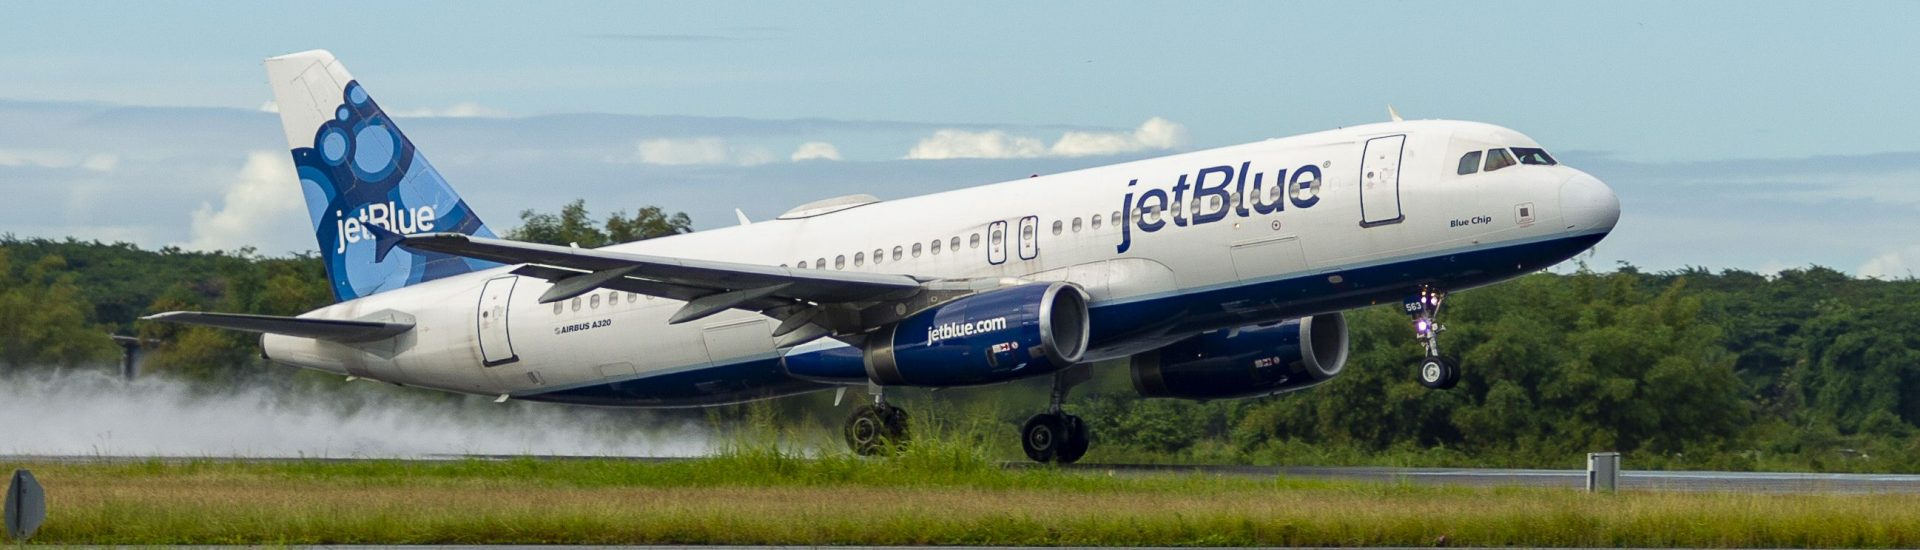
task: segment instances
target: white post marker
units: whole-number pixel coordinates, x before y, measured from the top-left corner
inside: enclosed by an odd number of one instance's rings
[[[6,493],[3,512],[6,532],[10,539],[23,543],[31,537],[44,520],[46,515],[44,491],[27,469],[19,469],[14,472]]]
[[[1586,487],[1589,492],[1614,492],[1617,488],[1619,472],[1619,452],[1604,452],[1602,453],[1589,453],[1587,461],[1587,478]]]

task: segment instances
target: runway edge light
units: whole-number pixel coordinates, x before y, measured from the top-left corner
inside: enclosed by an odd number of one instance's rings
[[[4,507],[4,520],[7,533],[10,539],[19,542],[24,542],[31,537],[44,520],[46,515],[44,492],[29,470],[19,469],[14,472],[7,490]]]

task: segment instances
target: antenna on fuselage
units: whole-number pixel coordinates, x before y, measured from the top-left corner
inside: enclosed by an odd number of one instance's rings
[[[1403,120],[1401,116],[1393,106],[1390,103],[1387,107],[1388,109],[1388,113],[1392,122],[1402,122]]]
[[[740,225],[749,225],[751,222],[741,209],[737,208],[736,207],[735,212]]]

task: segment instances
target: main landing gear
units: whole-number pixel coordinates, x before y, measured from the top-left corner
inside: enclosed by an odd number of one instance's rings
[[[905,444],[909,438],[907,413],[902,409],[887,403],[883,394],[876,389],[872,404],[859,406],[847,419],[844,428],[844,434],[849,447],[858,454],[868,456],[892,453]]]
[[[1028,419],[1023,426],[1021,432],[1022,449],[1029,458],[1040,463],[1055,462],[1062,464],[1071,464],[1083,457],[1089,448],[1089,431],[1080,417],[1064,413],[1063,404],[1068,391],[1073,386],[1091,377],[1086,365],[1075,365],[1055,375],[1049,410]]]
[[[1436,321],[1445,296],[1445,292],[1422,285],[1415,297],[1410,298],[1403,303],[1404,310],[1413,320],[1416,337],[1425,350],[1425,356],[1418,365],[1417,374],[1420,383],[1428,388],[1442,390],[1454,387],[1459,381],[1460,373],[1457,361],[1441,354],[1438,342],[1438,334],[1446,329]]]

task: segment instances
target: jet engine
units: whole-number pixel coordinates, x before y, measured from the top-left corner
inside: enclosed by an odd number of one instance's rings
[[[1276,323],[1203,333],[1151,352],[1137,354],[1131,358],[1131,375],[1136,392],[1145,397],[1172,397],[1192,399],[1242,398],[1269,395],[1303,389],[1331,379],[1340,373],[1348,356],[1348,331],[1342,314],[1334,313]]]
[[[1063,282],[1027,284],[972,294],[924,310],[874,333],[864,349],[864,366],[869,379],[883,385],[908,385],[932,387],[986,384],[1051,373],[1080,361],[1089,339],[1088,296],[1078,287]]]

